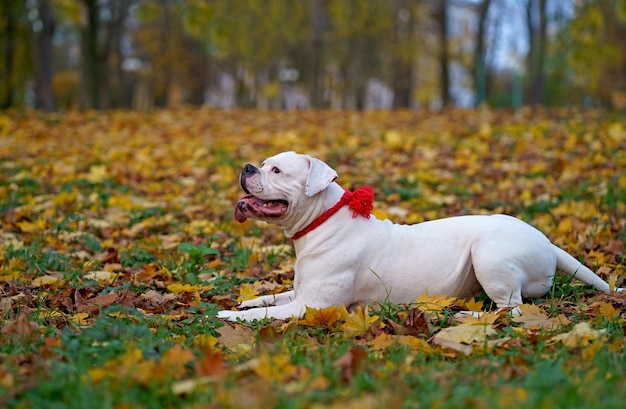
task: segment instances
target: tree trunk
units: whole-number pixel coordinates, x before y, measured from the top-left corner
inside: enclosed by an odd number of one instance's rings
[[[15,52],[15,47],[17,15],[15,11],[17,6],[15,1],[4,1],[2,7],[2,13],[1,17],[3,21],[3,29],[2,60],[3,70],[0,71],[3,75],[4,87],[0,102],[0,109],[6,109],[12,107],[14,102],[13,98],[15,90],[15,78],[14,74]]]
[[[52,52],[53,48],[53,38],[56,27],[56,23],[51,4],[51,0],[40,0],[38,7],[39,18],[42,25],[42,29],[34,34],[33,60],[35,75],[34,82],[35,104],[35,108],[50,111],[54,110],[55,104],[52,88],[53,58]]]
[[[527,7],[527,25],[530,49],[528,59],[528,74],[529,79],[528,102],[532,105],[540,104],[544,102],[544,73],[546,46],[547,37],[546,33],[547,23],[546,10],[547,0],[528,0]]]
[[[434,16],[438,31],[439,47],[440,92],[441,106],[446,107],[450,105],[450,83],[449,62],[448,39],[448,0],[440,0],[435,7]]]
[[[474,84],[476,105],[482,104],[486,101],[487,97],[486,76],[487,78],[486,67],[486,62],[485,37],[487,16],[491,2],[491,0],[483,0],[478,7],[478,23],[476,39],[476,46],[474,54],[475,67],[474,68]]]
[[[99,8],[97,0],[83,0],[85,20],[81,31],[82,39],[83,76],[85,96],[84,97],[87,108],[99,109],[101,105],[100,96],[101,64],[99,56],[98,36],[99,30]]]
[[[306,76],[311,107],[320,108],[323,106],[323,89],[320,83],[322,60],[322,7],[321,0],[308,0],[308,12],[310,20],[310,24],[308,44],[308,60]]]
[[[408,48],[414,46],[411,42],[413,27],[413,14],[406,0],[394,0],[395,26],[395,49],[392,58],[392,72],[393,106],[394,109],[407,108],[411,107],[412,85],[412,54]]]

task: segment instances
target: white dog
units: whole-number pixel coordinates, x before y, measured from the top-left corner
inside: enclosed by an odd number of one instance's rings
[[[263,296],[241,304],[240,308],[257,307],[241,311],[220,311],[218,317],[232,320],[252,320],[270,317],[281,319],[304,316],[306,306],[319,309],[344,304],[347,308],[378,301],[390,301],[394,303],[411,303],[424,293],[453,296],[466,299],[478,295],[482,289],[500,307],[514,307],[523,302],[521,297],[540,297],[551,288],[556,268],[602,291],[609,291],[608,284],[569,254],[553,245],[541,232],[520,220],[506,215],[452,217],[410,225],[399,225],[370,215],[372,197],[371,190],[359,190],[353,194],[336,184],[337,173],[324,162],[306,155],[287,152],[266,159],[261,168],[247,164],[240,176],[240,184],[247,195],[236,203],[235,218],[241,223],[248,217],[278,225],[294,243],[296,255],[294,290],[276,295]]]

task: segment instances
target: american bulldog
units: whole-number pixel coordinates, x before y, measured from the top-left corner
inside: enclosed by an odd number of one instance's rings
[[[296,255],[293,291],[260,297],[240,304],[241,311],[220,310],[218,317],[234,321],[238,319],[249,321],[266,317],[280,319],[303,316],[307,306],[318,309],[343,305],[347,308],[378,301],[410,304],[425,292],[467,299],[484,292],[500,307],[515,307],[522,302],[522,297],[540,297],[550,289],[557,269],[586,283],[600,291],[609,292],[609,285],[568,253],[552,244],[539,230],[516,218],[505,215],[474,215],[445,218],[411,225],[395,224],[388,220],[379,220],[371,214],[373,195],[370,187],[349,192],[336,183],[337,172],[321,160],[293,152],[284,152],[266,159],[260,168],[247,163],[240,176],[240,185],[247,194],[236,203],[235,218],[239,223],[251,218],[275,224],[293,241]]]

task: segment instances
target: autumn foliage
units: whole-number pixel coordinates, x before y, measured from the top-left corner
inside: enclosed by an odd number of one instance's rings
[[[545,297],[523,304],[521,317],[496,310],[489,299],[459,300],[436,294],[424,294],[411,305],[371,304],[349,312],[343,305],[320,310],[308,309],[303,319],[229,324],[216,319],[215,313],[252,297],[291,290],[294,276],[292,246],[278,229],[253,220],[240,225],[233,220],[231,208],[241,193],[236,177],[244,163],[260,163],[266,156],[289,149],[320,156],[339,172],[338,182],[348,189],[374,185],[374,215],[409,224],[459,214],[502,212],[518,216],[544,231],[551,240],[586,263],[613,286],[624,286],[626,225],[626,127],[620,115],[596,111],[546,110],[489,111],[485,109],[432,112],[349,112],[309,111],[293,113],[267,111],[180,109],[143,114],[130,112],[43,114],[2,114],[0,122],[0,406],[37,408],[44,404],[90,408],[95,399],[105,407],[481,407],[618,407],[626,397],[624,352],[626,294],[600,294],[574,280],[560,277]],[[454,315],[462,310],[483,312],[481,318]]]

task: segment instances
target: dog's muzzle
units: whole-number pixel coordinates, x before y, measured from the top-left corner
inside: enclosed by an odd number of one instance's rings
[[[250,193],[250,192],[246,186],[246,182],[247,178],[248,178],[259,173],[260,172],[259,168],[255,167],[255,166],[250,164],[246,164],[243,169],[241,173],[239,178],[240,184],[243,190],[248,194]]]

